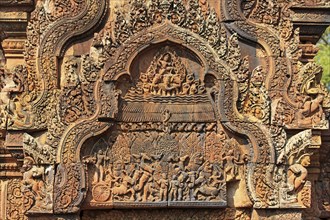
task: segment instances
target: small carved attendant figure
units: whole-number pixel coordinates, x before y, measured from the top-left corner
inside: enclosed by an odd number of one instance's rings
[[[187,173],[179,168],[175,170],[179,171],[178,172],[178,179],[177,177],[179,185],[178,192],[178,200],[181,201],[183,200],[183,193],[185,190],[186,186],[186,182],[188,175]]]
[[[170,133],[170,130],[169,123],[168,123],[170,119],[171,115],[171,114],[168,109],[167,109],[163,111],[162,115],[163,119],[161,120],[163,120],[164,130],[165,133]]]
[[[124,176],[123,169],[124,167],[123,162],[122,160],[118,160],[114,162],[113,169],[113,175],[114,179],[111,181],[115,182],[118,182],[122,180]]]
[[[93,183],[97,183],[102,181],[104,180],[103,175],[104,177],[104,171],[103,164],[106,156],[104,152],[101,150],[100,149],[96,155],[96,163],[95,165],[98,170],[95,173],[94,179]]]
[[[49,202],[47,199],[47,195],[45,183],[45,177],[44,175],[45,171],[44,167],[31,166],[29,163],[27,166],[26,166],[28,170],[24,173],[23,178],[23,192],[25,195],[25,199],[28,200],[28,204],[25,204],[26,209],[28,210],[32,208],[37,210],[44,209],[49,209],[50,207]]]
[[[196,178],[196,171],[189,171],[188,174],[189,175],[187,181],[187,186],[189,190],[189,198],[191,201],[195,201],[194,193],[194,189]]]
[[[176,201],[177,199],[178,190],[179,186],[179,181],[177,179],[176,175],[173,175],[172,178],[171,182],[170,180],[170,185],[169,200],[172,201]]]
[[[160,190],[159,194],[160,194],[159,200],[162,201],[167,201],[167,197],[168,185],[168,181],[166,173],[162,173],[161,177],[162,178],[157,181],[157,182],[160,186]]]
[[[141,201],[146,202],[147,200],[150,201],[154,201],[159,200],[157,195],[156,195],[158,192],[155,188],[154,180],[153,177],[150,177],[148,181],[145,185],[144,189],[143,200]]]
[[[235,163],[238,162],[238,158],[239,157],[235,158],[234,152],[233,150],[229,150],[228,152],[223,154],[222,156],[222,160],[225,161],[225,168],[226,180],[228,181],[234,179],[237,172],[236,168]]]

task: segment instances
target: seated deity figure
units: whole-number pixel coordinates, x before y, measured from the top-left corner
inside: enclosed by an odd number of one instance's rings
[[[300,107],[296,114],[297,120],[297,125],[300,126],[305,126],[312,125],[316,124],[320,122],[322,118],[323,112],[321,104],[322,103],[324,98],[324,94],[319,93],[316,98],[311,100],[309,97],[305,99],[303,104]]]

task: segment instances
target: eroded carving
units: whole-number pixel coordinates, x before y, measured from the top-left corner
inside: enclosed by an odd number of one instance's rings
[[[279,164],[285,163],[288,166],[283,170],[280,168],[277,175],[283,175],[282,184],[282,189],[280,192],[280,197],[282,201],[283,206],[286,206],[286,203],[289,207],[300,206],[309,206],[309,204],[304,204],[304,198],[298,197],[298,194],[304,192],[303,188],[306,182],[308,182],[306,179],[308,172],[306,168],[311,164],[310,160],[311,154],[308,150],[311,144],[311,136],[312,138],[311,130],[305,130],[290,138],[288,142],[279,156],[277,162]],[[310,195],[304,194],[303,196],[307,196],[307,201]]]
[[[28,160],[31,158],[26,158],[23,166],[25,170],[23,175],[22,188],[23,197],[25,213],[29,214],[34,213],[53,213],[53,190],[54,170],[52,166],[40,166],[32,165],[33,160]]]

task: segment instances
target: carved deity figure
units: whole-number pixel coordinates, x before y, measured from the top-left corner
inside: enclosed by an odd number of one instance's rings
[[[178,193],[179,185],[180,184],[178,180],[177,181],[177,177],[178,176],[174,175],[172,177],[172,181],[171,179],[170,184],[169,190],[170,188],[169,195],[169,200],[172,201],[177,201],[178,197]]]
[[[114,162],[113,167],[113,177],[114,177],[113,181],[115,182],[119,182],[123,178],[124,174],[123,172],[124,168],[123,162],[122,160],[118,160]]]
[[[166,173],[162,173],[161,178],[156,182],[158,183],[160,187],[160,190],[159,195],[160,193],[159,201],[167,201],[167,199],[168,185],[169,185]]]
[[[179,93],[179,89],[181,85],[182,81],[180,76],[177,71],[174,65],[174,61],[171,54],[169,53],[165,53],[158,61],[157,65],[159,73],[156,73],[151,85],[152,88],[154,93],[165,95],[167,96],[177,94]]]
[[[209,184],[211,187],[215,187],[218,188],[220,184],[221,183],[223,182],[222,178],[221,173],[215,170],[214,171],[213,169],[212,174],[209,178]]]
[[[174,50],[169,47],[164,47],[157,53],[151,62],[146,72],[141,73],[137,84],[137,88],[131,88],[128,93],[133,96],[139,94],[151,94],[157,96],[164,96],[168,97],[180,95],[189,95],[202,94],[206,92],[205,86],[198,78],[197,80],[198,73],[192,72],[188,73],[187,69],[185,65],[181,59]]]
[[[307,97],[302,104],[296,114],[297,121],[297,125],[300,126],[311,126],[316,124],[320,122],[322,119],[323,112],[321,104],[322,104],[324,98],[324,94],[320,93],[321,94],[318,94],[316,98],[311,100],[310,97]]]
[[[24,167],[26,171],[23,175],[23,185],[22,189],[24,197],[27,202],[25,205],[26,211],[33,210],[47,210],[51,209],[52,204],[50,203],[52,202],[50,196],[47,191],[45,179],[45,171],[44,167],[41,167],[33,166],[30,164],[25,164]]]
[[[243,107],[243,113],[253,116],[258,119],[262,121],[266,121],[270,118],[268,118],[269,112],[269,103],[270,105],[268,94],[265,88],[264,83],[264,76],[266,75],[265,71],[262,66],[258,66],[252,71],[251,80],[250,78],[249,92],[245,99]]]
[[[216,171],[214,166],[207,161],[206,161],[198,172],[198,177],[196,181],[195,182],[196,189],[194,191],[194,198],[200,200],[210,201],[215,200],[221,198],[223,198],[223,195],[221,195],[224,185],[225,185],[224,180],[221,179],[221,176],[218,171]]]
[[[112,193],[116,199],[121,199],[120,195],[121,196],[128,195],[126,194],[130,193],[130,201],[134,201],[135,191],[133,187],[132,188],[133,183],[133,179],[126,174],[126,172],[123,172],[123,176],[122,181],[118,182],[112,181],[115,183],[111,190],[112,190]]]
[[[225,146],[228,150],[222,153],[220,160],[221,160],[224,167],[224,172],[226,179],[226,181],[237,180],[239,173],[239,166],[244,164],[248,159],[246,154],[241,155],[243,154],[238,150],[238,144],[233,138],[225,142]]]
[[[233,150],[229,150],[228,152],[223,154],[222,157],[222,159],[225,163],[225,172],[227,181],[234,179],[237,174],[237,167],[235,165],[236,162],[238,162],[238,157],[235,157],[234,152]]]
[[[287,180],[285,185],[284,185],[282,193],[283,193],[282,198],[283,198],[285,203],[294,203],[298,202],[298,193],[301,191],[305,184],[308,172],[306,168],[306,167],[310,165],[310,154],[306,153],[301,156],[300,157],[295,163],[289,166],[287,173]]]
[[[143,154],[142,153],[141,158],[142,156],[140,166],[141,175],[137,184],[135,187],[135,189],[138,193],[138,200],[147,201],[148,194],[150,189],[147,183],[149,182],[153,175],[154,170],[151,166],[146,163],[146,159],[147,160],[151,161],[151,158],[145,154]]]
[[[104,162],[106,158],[106,157],[105,153],[101,150],[100,149],[96,155],[95,154],[96,160],[96,161],[95,165],[97,169],[97,171],[95,172],[93,184],[104,181]]]

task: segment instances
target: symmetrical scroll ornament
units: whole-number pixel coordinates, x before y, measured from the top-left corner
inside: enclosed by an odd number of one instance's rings
[[[54,193],[54,213],[71,213],[78,212],[81,208],[75,204],[80,204],[83,198],[83,194],[79,191],[84,189],[85,185],[84,180],[85,182],[84,170],[82,165],[78,163],[74,164],[64,166],[59,165],[55,178],[54,191],[57,193]],[[58,192],[61,191],[61,193]]]

